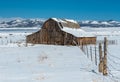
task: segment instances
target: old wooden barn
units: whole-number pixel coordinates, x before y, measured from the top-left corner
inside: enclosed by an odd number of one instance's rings
[[[95,44],[96,42],[96,37],[92,36],[88,37],[90,36],[84,36],[81,34],[85,32],[84,31],[80,29],[80,27],[78,23],[76,21],[72,20],[64,19],[51,18],[49,19],[45,22],[40,30],[32,34],[27,36],[26,41],[27,43],[40,44],[46,44],[61,45],[74,45],[78,44],[76,45],[87,44]]]

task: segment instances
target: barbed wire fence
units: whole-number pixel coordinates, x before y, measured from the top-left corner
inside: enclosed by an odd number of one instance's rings
[[[85,44],[80,45],[80,48],[87,57],[89,59],[93,62],[98,69],[99,72],[103,74],[103,76],[109,76],[111,79],[112,80],[115,82],[119,82],[117,81],[120,80],[120,77],[114,75],[112,71],[112,69],[115,71],[120,72],[120,70],[117,66],[116,68],[116,65],[119,66],[120,66],[120,63],[116,61],[120,61],[120,57],[118,57],[114,55],[113,55],[109,52],[109,48],[106,46],[111,45],[116,45],[118,44],[117,40],[107,40],[106,36],[104,39],[104,41],[101,40],[92,45],[90,43],[89,45]],[[100,57],[100,53],[102,54],[101,59]],[[100,44],[102,48],[100,51]],[[114,66],[110,63],[113,63],[115,66]],[[102,71],[99,70],[101,69]],[[101,67],[100,65],[101,63]],[[113,58],[115,59],[112,59]]]

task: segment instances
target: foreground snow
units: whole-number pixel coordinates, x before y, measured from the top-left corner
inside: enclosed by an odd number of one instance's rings
[[[93,70],[94,70],[92,66],[93,66],[92,64],[81,51],[78,47],[74,47],[70,46],[68,47],[63,46],[37,45],[38,46],[20,47],[4,47],[6,48],[0,47],[0,53],[1,51],[0,58],[0,81],[5,82],[40,82],[38,81],[46,82],[77,82],[81,81],[88,82],[93,82],[93,80],[101,80]],[[87,76],[87,80],[86,78]]]
[[[98,72],[98,66],[95,65],[93,61],[92,63],[88,57],[83,53],[79,47],[75,46],[66,46],[46,45],[38,45],[29,44],[26,48],[25,40],[25,36],[29,34],[30,33],[0,33],[0,80],[2,82],[120,82],[120,72],[119,65],[120,67],[120,62],[119,58],[120,58],[118,53],[120,53],[120,37],[119,30],[115,30],[115,32],[112,31],[114,30],[109,31],[109,33],[104,30],[105,31],[100,31],[100,29],[96,29],[96,31],[95,32],[92,28],[91,31],[89,31],[87,32],[95,35],[99,38],[97,39],[103,39],[105,35],[108,39],[113,40],[117,40],[117,44],[108,46],[108,50],[110,54],[108,54],[108,62],[109,74],[108,76],[104,76]],[[86,28],[86,32],[87,30],[89,28]]]

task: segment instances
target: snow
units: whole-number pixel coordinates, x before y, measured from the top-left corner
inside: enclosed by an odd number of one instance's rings
[[[21,19],[17,19],[12,22],[14,23],[21,23],[22,20]]]
[[[58,22],[67,23],[67,22],[61,19],[55,18],[51,18],[54,20]]]
[[[15,30],[25,29],[23,30],[28,29],[32,29],[30,30],[34,29],[32,30],[37,29],[41,29],[37,27],[31,27],[33,28],[29,27],[25,28],[26,27],[20,28],[22,27],[18,28],[20,27],[15,27],[13,28],[0,28],[0,30],[10,30],[11,29],[12,30],[17,29]]]
[[[89,28],[85,27],[87,28],[81,28],[84,30],[79,29],[76,31],[80,31],[80,33],[88,33],[93,34],[97,36],[97,40],[103,40],[104,37],[107,37],[108,40],[113,40],[117,41],[117,44],[112,45],[108,45],[108,65],[109,71],[108,76],[104,76],[100,73],[98,72],[98,68],[99,67],[94,64],[96,62],[89,60],[91,59],[87,57],[78,46],[64,46],[36,44],[28,44],[28,46],[26,46],[25,40],[26,36],[30,34],[31,33],[18,32],[20,33],[12,32],[6,32],[0,33],[0,81],[3,82],[120,82],[120,67],[119,69],[120,63],[120,58],[118,53],[120,53],[120,28]],[[63,30],[75,30],[77,29],[73,29],[63,28]],[[90,45],[87,47],[91,46],[94,47],[94,45]]]
[[[77,23],[77,21],[70,19],[65,19],[66,21],[74,23]]]
[[[106,22],[101,22],[101,24],[110,25],[110,23]]]
[[[77,23],[77,21],[70,19],[62,19],[64,20],[57,18],[51,18],[54,20],[58,22],[68,23],[66,21],[74,23]]]
[[[110,21],[110,23],[117,23],[115,24],[119,23],[120,23],[120,22],[116,21]]]
[[[20,28],[22,27],[15,27],[17,28],[13,27],[15,28],[0,28],[0,34],[5,33],[32,33],[37,31],[41,29],[37,27],[31,27],[33,28],[29,27],[25,28],[26,27]]]
[[[77,37],[94,37],[96,35],[89,33],[91,32],[85,32],[84,30],[80,29],[71,28],[67,27],[64,27],[60,30],[62,30],[73,35]]]
[[[92,21],[91,24],[102,24],[109,25],[111,24],[106,21],[99,22],[97,21]]]
[[[0,22],[6,21],[7,22],[13,20],[22,20],[24,19],[20,17],[16,17],[6,18],[0,17]]]
[[[1,24],[0,27],[6,28],[5,27],[10,26],[7,24]]]
[[[85,21],[81,21],[81,23],[86,24],[87,24],[91,21],[87,20]]]
[[[87,82],[95,80],[100,80],[100,77],[97,77],[97,74],[93,73],[92,70],[93,70],[92,67],[91,61],[89,61],[80,49],[76,47],[58,46],[38,45],[37,46],[21,47],[12,47],[14,48],[9,47],[5,47],[4,49],[0,49],[1,53],[0,58],[0,80],[3,82],[22,82],[28,82],[26,81],[33,82],[40,82],[38,81],[47,82],[76,82],[83,81]],[[86,76],[90,76],[87,78],[86,80]],[[83,59],[85,60],[80,60]],[[88,60],[87,62],[85,61]],[[2,48],[4,47],[0,47]],[[12,52],[9,52],[10,51]]]
[[[99,22],[97,21],[92,21],[91,24],[99,24]]]

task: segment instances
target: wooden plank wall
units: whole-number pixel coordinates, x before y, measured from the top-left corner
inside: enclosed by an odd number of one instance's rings
[[[79,45],[83,45],[92,44],[96,44],[96,37],[81,37],[77,38],[77,41]]]

